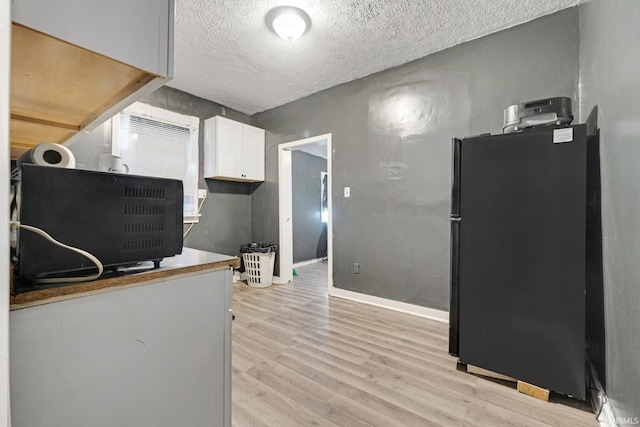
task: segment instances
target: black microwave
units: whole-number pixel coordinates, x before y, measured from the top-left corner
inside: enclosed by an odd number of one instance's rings
[[[16,200],[17,214],[20,224],[34,227],[43,231],[59,242],[88,252],[97,258],[106,269],[151,261],[158,267],[162,259],[182,252],[183,212],[183,182],[178,180],[26,164],[22,164],[16,187]],[[24,228],[18,228],[14,257],[14,268],[19,277],[28,281],[37,281],[49,278],[78,276],[96,270],[95,264],[84,256],[54,244],[41,236]]]

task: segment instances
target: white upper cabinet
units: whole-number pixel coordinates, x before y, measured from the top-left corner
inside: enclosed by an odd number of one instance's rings
[[[204,177],[227,180],[253,182],[264,181],[265,130],[218,116],[205,120],[204,149]]]

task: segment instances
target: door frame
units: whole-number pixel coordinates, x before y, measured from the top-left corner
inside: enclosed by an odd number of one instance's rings
[[[327,159],[327,174],[329,182],[328,189],[327,249],[328,265],[328,293],[333,287],[333,240],[332,187],[332,134],[329,133],[277,145],[278,147],[279,199],[279,246],[280,273],[279,278],[282,283],[287,283],[293,280],[293,238],[292,215],[293,211],[292,200],[292,151],[305,145],[326,141]]]
[[[0,180],[3,184],[0,188],[0,197],[1,202],[0,223],[4,225],[0,231],[0,277],[4,278],[0,289],[0,426],[7,426],[11,424],[10,416],[9,363],[9,285],[12,272],[10,268],[10,261],[9,210],[10,156],[10,135],[9,131],[10,111],[11,41],[11,2],[0,2]]]

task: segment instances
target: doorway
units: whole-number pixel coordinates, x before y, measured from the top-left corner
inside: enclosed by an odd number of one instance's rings
[[[327,163],[326,178],[328,182],[326,193],[327,209],[326,213],[327,243],[327,266],[328,270],[327,291],[330,292],[333,286],[333,242],[332,219],[332,152],[331,133],[317,136],[278,145],[279,183],[279,238],[280,280],[283,284],[293,281],[293,172],[292,152],[297,150],[325,154]],[[321,207],[320,178],[318,184],[318,206]]]

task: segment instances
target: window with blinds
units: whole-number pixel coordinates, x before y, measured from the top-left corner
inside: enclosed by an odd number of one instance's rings
[[[113,154],[119,155],[128,166],[131,174],[177,179],[183,181],[184,195],[184,216],[185,222],[197,221],[198,209],[197,202],[198,168],[198,136],[199,118],[172,112],[145,104],[136,103],[113,118]]]

